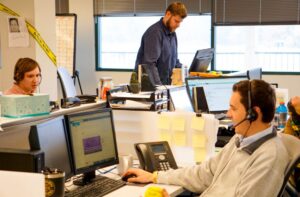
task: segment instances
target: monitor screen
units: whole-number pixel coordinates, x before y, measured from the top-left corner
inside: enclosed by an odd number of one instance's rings
[[[73,174],[72,175],[71,160],[71,156],[69,147],[68,136],[66,130],[65,120],[63,116],[59,116],[36,125],[31,126],[29,137],[29,142],[31,150],[42,150],[45,155],[45,166],[51,168],[57,168],[65,172],[66,178],[70,178]]]
[[[78,174],[85,173],[81,184],[85,184],[92,181],[91,179],[95,178],[95,170],[99,168],[105,167],[119,163],[115,133],[112,116],[112,111],[108,108],[100,109],[71,114],[66,116],[69,133],[70,142],[73,161],[74,167],[74,174]]]
[[[173,105],[175,111],[189,111],[193,112],[194,110],[186,88],[183,85],[182,87],[178,87],[172,88],[169,89],[171,101]]]
[[[212,48],[207,48],[209,49],[205,49],[199,50],[197,51],[194,57],[191,65],[189,69],[189,72],[206,72],[207,69],[209,65],[210,64],[214,54],[214,49]]]
[[[197,77],[193,78],[186,78],[186,84],[189,95],[191,100],[193,101],[193,87],[203,87],[204,92],[208,107],[208,111],[211,113],[223,113],[227,111],[229,107],[229,103],[232,92],[232,88],[234,84],[242,80],[246,80],[249,78],[245,77],[238,76],[234,77],[228,77],[206,78],[201,78]]]

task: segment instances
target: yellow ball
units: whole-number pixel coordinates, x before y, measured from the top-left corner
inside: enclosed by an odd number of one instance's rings
[[[150,186],[150,188],[149,186],[145,192],[145,195],[143,196],[148,197],[163,197],[162,190],[163,192],[163,189],[157,186]]]

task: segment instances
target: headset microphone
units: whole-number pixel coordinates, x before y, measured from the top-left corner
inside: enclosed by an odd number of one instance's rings
[[[240,125],[241,124],[245,121],[249,119],[247,118],[245,118],[239,122],[231,127],[231,129],[233,129]]]

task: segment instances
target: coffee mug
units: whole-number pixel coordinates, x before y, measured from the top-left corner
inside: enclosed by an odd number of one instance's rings
[[[133,166],[133,156],[131,155],[122,155],[124,156],[119,156],[119,164],[117,166],[118,171],[120,175],[124,174],[127,170]]]
[[[52,169],[48,168],[42,171],[42,172],[45,176],[45,187],[46,197],[63,197],[64,195],[65,174],[64,172],[58,169]]]

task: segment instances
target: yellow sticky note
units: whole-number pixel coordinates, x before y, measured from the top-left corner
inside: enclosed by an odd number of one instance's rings
[[[206,154],[206,149],[204,148],[194,148],[194,158],[195,162],[203,162],[205,160]]]
[[[192,137],[192,147],[195,147],[202,148],[206,147],[206,136],[204,134],[200,133],[194,133]]]
[[[191,127],[191,128],[199,131],[203,131],[204,127],[204,122],[205,124],[204,118],[200,117],[193,116],[192,118]]]
[[[171,133],[169,132],[164,131],[160,131],[160,139],[163,141],[168,141],[169,143],[170,145],[171,143]]]
[[[178,146],[185,146],[186,144],[186,133],[181,131],[176,131],[174,134],[174,144]]]
[[[164,115],[160,115],[158,119],[158,128],[160,129],[164,129],[169,130],[171,121],[170,122],[170,117]]]
[[[173,125],[172,123],[173,128],[172,126],[173,132],[174,130],[179,131],[184,131],[185,125],[185,118],[183,117],[175,117],[173,120]]]

